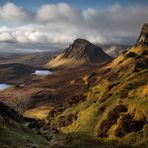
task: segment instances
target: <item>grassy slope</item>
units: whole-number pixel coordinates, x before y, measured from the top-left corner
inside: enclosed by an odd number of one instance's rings
[[[23,148],[35,146],[38,147],[38,146],[41,147],[47,145],[47,142],[43,137],[39,136],[34,132],[25,127],[20,124],[13,121],[11,122],[14,122],[10,125],[2,125],[0,122],[0,147],[4,147],[19,148]],[[13,126],[15,127],[12,127]]]
[[[0,102],[0,147],[3,148],[18,148],[35,147],[45,147],[48,143],[48,141],[44,138],[40,136],[34,131],[25,126],[25,124],[28,122],[25,120],[14,111]]]
[[[134,71],[135,66],[137,62],[142,62],[148,58],[146,53],[143,56],[143,51],[147,51],[147,47],[142,47],[140,44],[138,47],[134,47],[124,54],[120,56],[116,59],[110,64],[100,70],[100,71],[105,73],[100,79],[100,83],[91,89],[87,94],[87,99],[83,102],[82,102],[77,105],[69,107],[59,115],[53,119],[54,123],[60,122],[59,120],[60,116],[68,116],[70,113],[75,114],[77,111],[77,119],[71,124],[60,128],[63,133],[70,133],[74,132],[79,133],[84,133],[88,135],[94,136],[98,136],[105,129],[101,129],[103,128],[107,129],[106,133],[107,137],[102,137],[110,140],[115,139],[123,142],[135,144],[141,144],[145,143],[148,139],[147,130],[148,124],[147,126],[148,104],[148,88],[147,84],[148,80],[147,75],[148,75],[148,71],[145,67],[135,72]],[[119,115],[115,120],[113,115],[110,119],[111,114],[115,109],[118,105],[124,105],[127,109],[127,111],[118,111],[114,113]],[[132,124],[136,127],[130,126],[131,130],[126,129],[125,124],[125,120],[129,121],[129,124]],[[102,123],[106,120],[114,120],[108,125]],[[134,57],[127,56],[132,52],[138,55]],[[104,72],[110,67],[111,71],[106,73]],[[142,124],[142,126],[138,131],[138,124]],[[131,119],[125,119],[126,116],[131,116]],[[117,132],[124,135],[121,136],[117,136]],[[141,59],[136,57],[141,56]],[[112,84],[116,84],[113,87]]]

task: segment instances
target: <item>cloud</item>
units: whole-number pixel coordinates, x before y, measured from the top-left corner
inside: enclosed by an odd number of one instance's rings
[[[84,38],[89,40],[94,43],[107,44],[113,43],[126,44],[131,44],[135,42],[138,35],[140,31],[141,26],[148,20],[148,5],[136,5],[124,7],[124,8],[117,4],[104,9],[97,9],[91,8],[82,10],[78,10],[74,8],[66,3],[48,4],[41,6],[33,12],[27,10],[12,3],[7,3],[0,7],[0,18],[3,22],[3,25],[0,26],[0,50],[1,52],[4,48],[13,50],[28,51],[38,51],[52,49],[58,49],[65,48],[68,44],[72,43],[74,39],[79,38]],[[7,24],[12,24],[12,22],[16,24],[10,26]]]
[[[88,26],[94,30],[95,30],[100,34],[111,41],[111,40],[119,42],[125,41],[126,36],[128,39],[129,37],[133,38],[137,37],[137,33],[139,33],[141,25],[142,25],[148,21],[148,6],[142,6],[138,5],[130,6],[123,8],[118,4],[115,5],[110,7],[104,10],[100,10],[91,9],[93,10],[87,9],[89,10],[84,10],[83,13],[87,22]]]
[[[6,32],[3,33],[1,33],[0,36],[0,41],[2,42],[3,41],[7,42],[8,41],[12,41],[13,39],[13,37],[11,36],[12,35]]]
[[[31,20],[32,16],[33,18],[33,13],[31,13],[31,11],[23,9],[22,7],[19,7],[14,4],[10,2],[7,3],[1,7],[0,8],[0,19],[4,21],[10,22],[11,21],[15,21],[12,23],[17,22],[17,23],[20,22],[26,22],[27,20]]]
[[[57,4],[47,4],[40,7],[37,11],[36,19],[37,21],[45,23],[46,22],[70,22],[72,23],[80,21],[82,16],[81,17],[81,12],[72,8],[72,7],[65,3],[59,3]]]

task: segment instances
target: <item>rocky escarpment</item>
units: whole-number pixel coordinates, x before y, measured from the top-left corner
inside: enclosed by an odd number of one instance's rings
[[[148,23],[147,23],[145,24],[144,24],[141,30],[141,33],[137,41],[138,44],[147,45],[148,45]]]
[[[67,48],[60,54],[46,64],[46,67],[56,67],[60,66],[65,67],[75,67],[77,65],[82,65],[89,64],[100,63],[108,61],[110,61],[112,58],[104,52],[101,48],[94,45],[88,41],[84,39],[76,39],[73,44],[68,47],[70,48]]]
[[[94,45],[88,41],[83,39],[76,39],[72,45],[64,51],[64,56],[62,57],[67,58],[74,58],[78,60],[83,59],[84,59],[88,62],[94,63],[97,62],[103,62],[108,60],[111,59],[107,54],[105,54],[101,48]]]

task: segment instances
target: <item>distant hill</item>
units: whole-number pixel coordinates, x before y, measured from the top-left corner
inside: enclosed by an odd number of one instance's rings
[[[100,43],[99,48],[100,46],[103,50],[104,51],[110,56],[115,58],[120,55],[131,47],[131,45],[125,45],[117,44],[111,43],[113,44],[105,44],[101,45]]]
[[[58,51],[49,51],[47,52],[30,53],[0,53],[0,64],[4,64],[17,63],[26,64],[30,66],[41,66],[47,63],[49,60],[50,59],[54,56],[60,52]]]
[[[75,67],[77,65],[82,65],[89,64],[100,63],[108,61],[110,61],[112,58],[104,52],[101,48],[94,45],[88,41],[84,39],[76,39],[73,44],[68,47],[70,48],[66,48],[62,53],[58,55],[47,63],[45,66],[46,67],[51,67],[49,68],[58,67],[70,67],[68,68]]]
[[[22,83],[25,79],[25,77],[26,79],[28,75],[29,77],[35,70],[36,69],[32,67],[24,64],[15,63],[11,63],[9,64],[0,64],[0,83],[7,82],[13,82],[13,80],[16,82],[20,80]],[[18,83],[20,83],[19,81]]]

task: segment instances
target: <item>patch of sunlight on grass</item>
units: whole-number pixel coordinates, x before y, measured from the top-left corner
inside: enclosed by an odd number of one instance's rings
[[[27,117],[39,119],[45,119],[47,117],[50,110],[50,109],[46,107],[42,107],[40,108],[36,108],[25,111],[24,116]]]
[[[94,125],[95,127],[96,123],[95,121],[97,121],[98,111],[98,106],[96,104],[92,104],[92,105],[84,110],[79,112],[78,117],[78,118],[72,125],[65,127],[64,127],[60,130],[63,130],[61,131],[65,133],[70,132],[82,132],[91,133],[89,134],[93,133]]]

